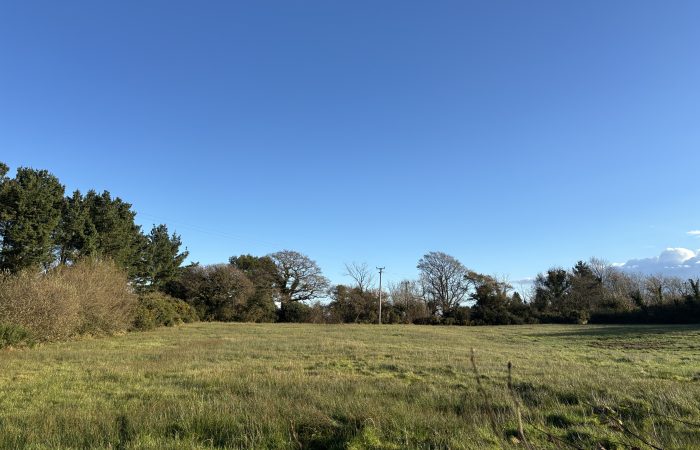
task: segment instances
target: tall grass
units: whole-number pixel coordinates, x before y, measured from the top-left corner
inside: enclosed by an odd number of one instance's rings
[[[27,351],[0,351],[0,448],[204,449],[225,448],[256,449],[480,449],[526,448],[522,435],[533,449],[650,449],[634,434],[663,449],[696,449],[700,438],[700,361],[697,357],[700,326],[595,326],[449,327],[210,323],[196,323],[110,338],[46,345]],[[470,348],[476,348],[477,376],[471,361]],[[520,405],[522,425],[514,408],[514,398]],[[513,361],[512,374],[507,371],[507,362]]]
[[[125,273],[116,266],[113,262],[95,259],[88,259],[71,266],[61,266],[46,273],[25,270],[17,274],[4,274],[0,276],[0,323],[17,326],[27,331],[32,338],[38,341],[59,341],[86,334],[97,335],[112,334],[126,330],[131,324],[137,297],[131,292]]]

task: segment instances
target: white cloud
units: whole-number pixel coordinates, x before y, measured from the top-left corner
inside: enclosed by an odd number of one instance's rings
[[[700,230],[692,230],[687,232],[688,235],[696,237],[700,237]]]
[[[637,272],[645,274],[661,274],[669,276],[675,276],[683,278],[695,278],[700,277],[700,251],[695,251],[684,248],[666,248],[659,256],[639,259],[633,259],[616,266],[624,271],[633,272]]]

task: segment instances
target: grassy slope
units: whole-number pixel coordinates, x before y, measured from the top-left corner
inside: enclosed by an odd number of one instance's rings
[[[536,427],[588,449],[607,441],[646,447],[627,433],[613,429],[593,406],[607,405],[623,415],[623,426],[666,448],[691,448],[700,441],[700,427],[676,421],[700,422],[700,327],[620,327],[582,326],[460,327],[212,324],[203,323],[112,338],[49,345],[29,350],[0,351],[0,448],[200,448],[221,447],[266,448],[496,448],[506,444],[508,438],[496,437],[489,424],[488,413],[491,409],[506,437],[516,426],[506,385],[506,363],[514,361],[514,382],[523,399],[526,436],[540,448],[557,448]],[[473,346],[477,351],[477,361],[489,402],[479,394],[468,356]]]

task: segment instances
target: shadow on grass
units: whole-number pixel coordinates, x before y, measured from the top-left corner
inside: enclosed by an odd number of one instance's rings
[[[303,423],[294,427],[295,438],[300,447],[304,449],[318,450],[325,449],[345,449],[347,446],[363,428],[363,424],[359,421],[343,417],[337,416],[333,418],[333,422],[319,423]]]
[[[656,335],[674,334],[688,332],[700,332],[700,324],[692,325],[586,325],[580,326],[572,325],[570,330],[553,332],[549,332],[546,330],[539,332],[526,334],[530,337],[613,337],[628,338],[632,336],[644,337]]]

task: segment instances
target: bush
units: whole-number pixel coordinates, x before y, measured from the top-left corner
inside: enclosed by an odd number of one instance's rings
[[[137,298],[130,287],[126,272],[117,266],[114,262],[94,259],[85,259],[72,266],[62,266],[57,271],[57,275],[63,282],[75,287],[77,291],[76,299],[79,306],[78,311],[80,320],[80,324],[77,330],[78,334],[112,334],[127,331],[133,320],[133,316],[137,302]]]
[[[61,266],[46,273],[38,273],[26,270],[14,275],[4,274],[0,276],[0,322],[21,327],[38,341],[52,341],[63,340],[83,334],[111,334],[127,330],[131,323],[136,302],[136,297],[131,291],[125,273],[110,261],[91,259],[79,262],[71,266]]]
[[[33,340],[30,333],[22,327],[17,325],[5,324],[0,323],[0,348],[11,346],[15,346],[23,344],[32,344]]]
[[[131,329],[138,330],[149,330],[161,326],[170,326],[197,321],[198,319],[196,312],[193,307],[183,301],[158,292],[152,292],[140,296],[138,300],[138,304]]]
[[[427,316],[425,317],[419,317],[415,319],[414,319],[413,323],[417,325],[442,325],[443,323],[442,319],[440,317],[432,316]]]
[[[312,315],[311,312],[311,307],[300,302],[288,302],[282,304],[280,309],[278,311],[278,322],[285,322],[300,323],[309,322]]]

